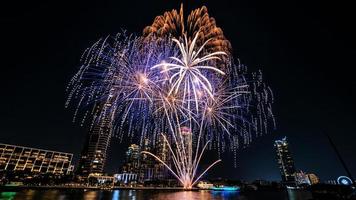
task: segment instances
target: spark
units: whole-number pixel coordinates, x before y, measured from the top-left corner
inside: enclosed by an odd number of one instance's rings
[[[65,106],[70,107],[75,101],[75,119],[80,116],[81,108],[86,110],[80,124],[85,124],[85,120],[91,119],[91,126],[99,124],[104,120],[110,120],[113,135],[117,136],[121,140],[126,137],[133,138],[139,133],[141,138],[146,137],[154,137],[161,133],[167,133],[164,137],[172,157],[173,169],[160,158],[150,152],[141,152],[152,156],[166,167],[181,183],[185,189],[192,188],[197,182],[210,168],[222,160],[218,159],[202,172],[198,174],[198,167],[204,153],[207,149],[216,148],[219,154],[229,149],[236,152],[237,147],[250,144],[252,139],[252,133],[259,135],[266,131],[267,122],[270,118],[274,122],[271,108],[273,97],[270,88],[263,83],[261,74],[254,74],[248,83],[243,66],[224,63],[232,68],[222,72],[217,66],[221,56],[226,56],[226,52],[218,51],[206,51],[206,46],[211,40],[207,40],[201,45],[197,44],[198,32],[190,43],[185,35],[182,41],[168,37],[150,41],[124,33],[120,33],[115,36],[102,39],[86,50],[82,57],[82,65],[70,82],[67,88],[68,96]],[[189,137],[180,129],[187,126],[190,132]]]
[[[180,58],[172,56],[169,58],[174,62],[168,63],[164,62],[159,64],[154,65],[151,69],[162,68],[161,73],[173,72],[168,81],[172,84],[168,94],[176,94],[182,91],[184,97],[187,97],[186,102],[190,102],[192,100],[191,97],[193,96],[195,103],[196,107],[196,111],[198,112],[198,103],[199,99],[202,95],[201,89],[208,94],[210,98],[214,99],[213,92],[213,88],[212,84],[204,74],[202,71],[205,70],[210,70],[219,74],[224,75],[226,74],[221,70],[216,67],[207,64],[208,61],[215,60],[219,60],[219,55],[228,55],[224,52],[218,51],[204,55],[200,58],[199,56],[202,52],[205,46],[210,40],[207,40],[202,46],[198,47],[198,49],[196,52],[196,41],[198,37],[199,33],[198,31],[190,45],[185,34],[183,43],[176,39],[173,40],[179,48],[180,52]],[[193,95],[188,94],[193,90]]]

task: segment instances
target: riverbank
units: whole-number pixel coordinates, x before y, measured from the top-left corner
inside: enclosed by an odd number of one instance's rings
[[[88,190],[159,190],[178,191],[182,191],[187,190],[180,187],[142,187],[144,186],[136,187],[126,187],[122,186],[106,187],[86,186],[82,185],[78,186],[63,186],[59,185],[55,186],[36,186],[20,185],[18,186],[0,186],[0,190],[4,191],[13,190],[34,189],[40,189],[47,190],[51,189],[60,190],[69,190],[73,189]],[[193,191],[203,190],[205,189],[193,188],[188,190]]]

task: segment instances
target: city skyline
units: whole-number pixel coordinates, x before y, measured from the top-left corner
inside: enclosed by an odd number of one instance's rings
[[[347,125],[342,124],[343,120],[339,119],[340,121],[334,125],[328,123],[324,123],[325,119],[315,124],[306,122],[316,116],[322,118],[325,113],[337,113],[342,111],[336,111],[325,106],[333,102],[327,99],[324,105],[317,103],[319,99],[316,94],[306,93],[311,97],[304,99],[302,98],[298,100],[306,104],[308,99],[313,102],[309,104],[308,109],[302,107],[305,105],[299,105],[302,110],[296,108],[292,108],[293,102],[283,101],[284,95],[288,94],[291,96],[286,98],[290,100],[298,97],[294,96],[283,89],[284,80],[289,83],[283,76],[280,80],[273,80],[278,78],[274,77],[273,73],[277,71],[271,69],[277,61],[273,59],[271,61],[263,56],[262,51],[258,46],[258,44],[253,48],[241,42],[241,40],[248,38],[249,43],[253,41],[253,37],[247,37],[248,31],[257,34],[253,29],[259,26],[255,26],[247,31],[238,29],[227,34],[229,39],[234,43],[242,43],[243,45],[235,45],[234,51],[239,52],[239,55],[241,62],[255,69],[259,69],[258,65],[264,65],[262,68],[266,78],[271,85],[275,88],[276,104],[283,104],[281,105],[277,105],[277,130],[267,135],[261,137],[248,148],[240,150],[239,154],[241,159],[238,160],[238,167],[235,169],[227,166],[230,164],[222,164],[225,165],[211,172],[211,175],[219,176],[219,172],[222,172],[227,169],[231,172],[239,171],[236,178],[246,178],[246,179],[258,176],[263,176],[259,178],[272,179],[279,179],[278,167],[275,163],[275,158],[270,149],[273,149],[273,141],[287,135],[290,139],[293,153],[296,158],[296,163],[302,163],[297,167],[305,170],[312,171],[324,179],[329,176],[335,176],[338,172],[338,175],[344,175],[347,173],[343,171],[342,167],[337,165],[338,161],[327,141],[321,130],[326,129],[335,140],[337,146],[341,148],[341,152],[345,155],[345,159],[348,164],[350,164],[351,171],[355,173],[355,165],[353,164],[352,155],[353,149],[347,149],[352,147],[348,140],[339,136],[344,133],[335,133],[337,130],[341,132],[346,129]],[[10,107],[6,109],[8,115],[6,115],[4,121],[9,122],[4,126],[6,133],[1,135],[1,142],[17,144],[18,143],[24,145],[52,149],[56,149],[68,152],[72,152],[76,155],[78,155],[83,143],[87,130],[84,128],[80,128],[78,123],[73,125],[70,121],[72,117],[71,112],[63,109],[63,98],[62,100],[55,103],[44,104],[44,107],[36,107],[39,111],[38,118],[43,117],[45,122],[49,120],[49,125],[44,124],[36,124],[38,125],[24,123],[30,128],[31,136],[24,134],[25,130],[20,127],[8,126],[14,124],[21,120],[26,120],[19,116],[20,111],[15,109],[16,116],[10,117],[12,114]],[[65,78],[59,77],[60,83],[54,86],[54,88],[62,93],[65,86],[65,81],[68,81],[71,73],[77,69],[78,59],[81,51],[88,46],[89,41],[95,41],[99,36],[107,34],[115,34],[120,26],[115,24],[115,20],[113,20],[102,30],[93,33],[82,41],[77,40],[81,32],[77,30],[78,32],[68,37],[78,42],[74,43],[76,48],[72,52],[70,56],[65,57],[65,50],[67,46],[62,46],[62,49],[56,51],[61,54],[60,58],[64,58],[67,66],[64,66],[68,72],[62,71],[58,74],[64,74]],[[228,23],[224,24],[224,14],[221,13],[222,8],[210,2],[206,2],[210,12],[214,13],[214,16],[225,29],[231,30],[232,28],[228,26]],[[314,92],[322,96],[328,97],[327,92],[324,87],[317,84],[323,84],[327,82],[320,77],[312,87],[316,88]],[[15,87],[25,88],[26,94],[31,96],[36,94],[40,97],[46,94],[46,90],[42,91],[45,94],[37,94],[35,90],[31,92],[26,90],[26,87],[19,83],[16,83]],[[52,109],[62,114],[52,119],[46,119],[52,112],[43,111],[42,108],[51,110]],[[178,3],[164,5],[159,11],[163,11],[179,7]],[[336,171],[330,173],[329,175],[327,169],[322,169],[328,163],[334,163]],[[39,52],[41,47],[45,48],[46,44],[50,44],[52,42],[59,44],[55,39],[48,37],[43,43],[39,42],[44,46],[39,46]],[[46,71],[45,64],[51,65],[56,57],[50,57],[44,61],[43,68],[45,72],[50,73],[51,70]],[[296,115],[306,117],[306,119],[295,117],[293,111],[297,111],[301,112],[306,111],[311,111],[311,116],[307,117],[308,113],[302,115],[297,113]],[[118,157],[124,158],[118,153],[112,154],[113,151],[116,151],[115,148],[111,151],[111,158],[108,160],[120,160],[116,158]],[[264,170],[258,169],[256,165],[261,162],[270,164]],[[3,99],[3,104],[10,104],[12,108],[16,106],[17,99],[13,102]],[[117,163],[108,161],[113,165],[108,167],[110,172],[119,167]],[[271,34],[268,31],[258,37],[275,37],[275,35]],[[61,124],[65,124],[65,126],[55,130],[50,125]],[[40,100],[35,101],[30,99],[29,102],[38,106],[42,105]],[[151,21],[158,12],[156,11],[151,15],[147,16],[147,21]],[[35,57],[30,59],[32,65],[37,62],[39,58]],[[305,83],[299,83],[303,85],[297,90],[309,90],[302,87],[303,86],[311,86]],[[346,98],[338,101],[338,104],[342,104],[343,101],[347,102],[352,101]],[[321,158],[322,153],[330,155],[329,159]],[[271,44],[267,44],[261,48],[268,51]],[[130,27],[129,23],[135,24],[136,23],[135,19],[131,19],[126,26]],[[296,121],[301,120],[301,123],[297,124],[287,120],[292,119]],[[295,49],[291,48],[288,56],[294,57],[289,54],[295,53]],[[250,160],[245,157],[252,154],[256,156]],[[355,119],[350,116],[346,119],[352,123]],[[26,63],[21,64],[14,69],[21,69]],[[122,148],[127,142],[122,143],[115,146]],[[333,70],[329,72],[327,71],[326,77],[332,77],[331,74]],[[305,68],[302,69],[308,70],[310,66],[308,64],[304,64]],[[31,78],[25,77],[25,79],[32,80],[36,75],[32,74]],[[12,79],[6,79],[5,84],[10,84]],[[282,52],[275,50],[273,55],[277,55]],[[201,5],[192,5],[188,4],[187,7],[191,6],[195,8]],[[297,74],[303,74],[309,72],[300,72],[296,70]],[[33,112],[31,108],[25,107],[24,109]],[[244,177],[243,172],[247,172],[248,177]],[[35,87],[36,84],[31,84],[27,87]],[[264,155],[268,155],[269,161],[264,158]],[[241,37],[239,34],[233,35],[231,33],[238,33],[241,32]],[[286,48],[286,46],[280,45],[279,48]],[[228,174],[221,173],[221,176],[227,176]],[[282,42],[290,42],[290,40],[286,39]],[[266,174],[259,174],[258,171],[264,172]],[[299,46],[299,50],[303,50],[305,49]],[[307,75],[307,82],[311,83]],[[350,136],[344,136],[350,140],[351,140]],[[60,94],[59,97],[64,97],[64,94]],[[341,88],[341,90],[349,90],[346,88]],[[320,145],[324,148],[317,149]],[[282,69],[282,63],[278,66]],[[345,109],[341,105],[339,109]],[[286,112],[292,109],[292,113]],[[349,110],[344,112],[351,114]],[[57,133],[52,136],[51,132]],[[328,127],[321,127],[321,125],[325,125]],[[294,83],[292,88],[297,86]],[[336,98],[335,95],[329,98]],[[320,25],[320,29],[325,27]],[[64,44],[69,46],[70,48],[71,44]],[[304,146],[301,150],[299,146]],[[336,40],[330,40],[336,43]],[[254,54],[253,50],[258,52]],[[224,155],[225,157],[229,157],[229,155]],[[118,19],[121,24],[123,22]],[[50,46],[46,48],[52,49]],[[316,60],[309,58],[315,62]],[[311,73],[315,75],[315,71]],[[312,110],[316,108],[316,112]],[[24,116],[28,116],[25,112]],[[276,30],[271,28],[271,31]],[[12,69],[7,69],[11,72]],[[351,103],[351,108],[354,108]],[[262,20],[258,18],[255,20]],[[318,58],[322,57],[320,54]],[[282,70],[285,74],[287,72]],[[58,96],[54,95],[52,98]],[[46,80],[46,78],[40,77]],[[73,135],[77,133],[79,135]],[[307,53],[305,56],[308,57]],[[80,18],[75,19],[80,20]],[[298,63],[299,61],[294,61]],[[289,125],[292,127],[287,127]],[[320,162],[315,162],[320,160]]]

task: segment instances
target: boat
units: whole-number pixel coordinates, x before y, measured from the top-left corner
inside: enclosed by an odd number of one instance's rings
[[[223,185],[219,186],[215,186],[211,188],[211,190],[218,191],[239,191],[240,189],[240,187],[236,186],[226,186]]]

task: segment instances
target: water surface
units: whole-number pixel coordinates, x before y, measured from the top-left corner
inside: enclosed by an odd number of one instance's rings
[[[95,190],[91,191],[77,190],[39,190],[25,189],[27,190],[15,191],[0,191],[0,200],[100,200],[172,200],[197,200],[201,199],[208,200],[271,200],[269,199],[278,200],[310,199],[309,194],[297,193],[288,193],[285,191],[259,191],[243,193],[227,191],[173,191],[151,190],[124,190],[102,191]]]

